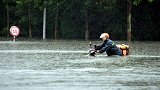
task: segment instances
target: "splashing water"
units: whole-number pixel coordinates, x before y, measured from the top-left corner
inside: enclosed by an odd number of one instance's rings
[[[68,90],[66,89],[73,90],[95,90],[120,89],[124,90],[124,89],[128,90],[133,89],[160,89],[160,46],[160,42],[131,42],[131,55],[122,57],[117,57],[115,56],[111,57],[107,57],[106,54],[96,55],[96,57],[90,57],[88,54],[89,46],[89,42],[83,41],[65,41],[28,41],[8,42],[6,41],[0,42],[0,58],[1,56],[0,65],[0,90],[30,90],[28,89],[36,90]],[[93,43],[101,43],[97,41],[93,41]],[[123,43],[121,42],[115,42],[118,43]]]

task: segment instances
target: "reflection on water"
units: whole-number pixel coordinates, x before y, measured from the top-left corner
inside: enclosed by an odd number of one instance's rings
[[[7,42],[3,41],[5,42],[0,42],[0,58],[1,56],[0,64],[0,90],[105,90],[109,89],[114,90],[120,89],[125,90],[145,89],[160,90],[160,49],[159,42],[135,42],[131,43],[131,56],[119,57],[114,56],[112,57],[108,57],[104,54],[93,57],[88,56],[88,52],[89,48],[88,42],[84,41],[45,41],[37,42],[39,41],[30,42],[32,41],[24,42],[26,41],[18,42]],[[101,42],[93,41],[93,43],[99,43]],[[115,42],[118,43],[124,43],[122,42]]]

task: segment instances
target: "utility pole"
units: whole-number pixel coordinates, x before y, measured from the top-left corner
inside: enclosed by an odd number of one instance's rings
[[[43,39],[46,39],[46,8],[44,8],[43,15]]]

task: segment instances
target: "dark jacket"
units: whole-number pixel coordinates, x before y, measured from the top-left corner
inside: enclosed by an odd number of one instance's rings
[[[117,47],[112,40],[108,39],[109,40],[105,40],[101,46],[98,46],[94,49],[99,50],[100,53],[106,52],[108,56],[115,55],[120,55],[121,57],[122,54],[122,50],[121,52],[120,48]]]

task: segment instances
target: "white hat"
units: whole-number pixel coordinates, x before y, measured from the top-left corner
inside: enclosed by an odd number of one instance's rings
[[[100,38],[104,38],[105,37],[107,39],[109,39],[109,34],[107,33],[102,33],[100,37]]]
[[[100,38],[104,38],[105,36],[104,32],[103,34],[101,34]]]

